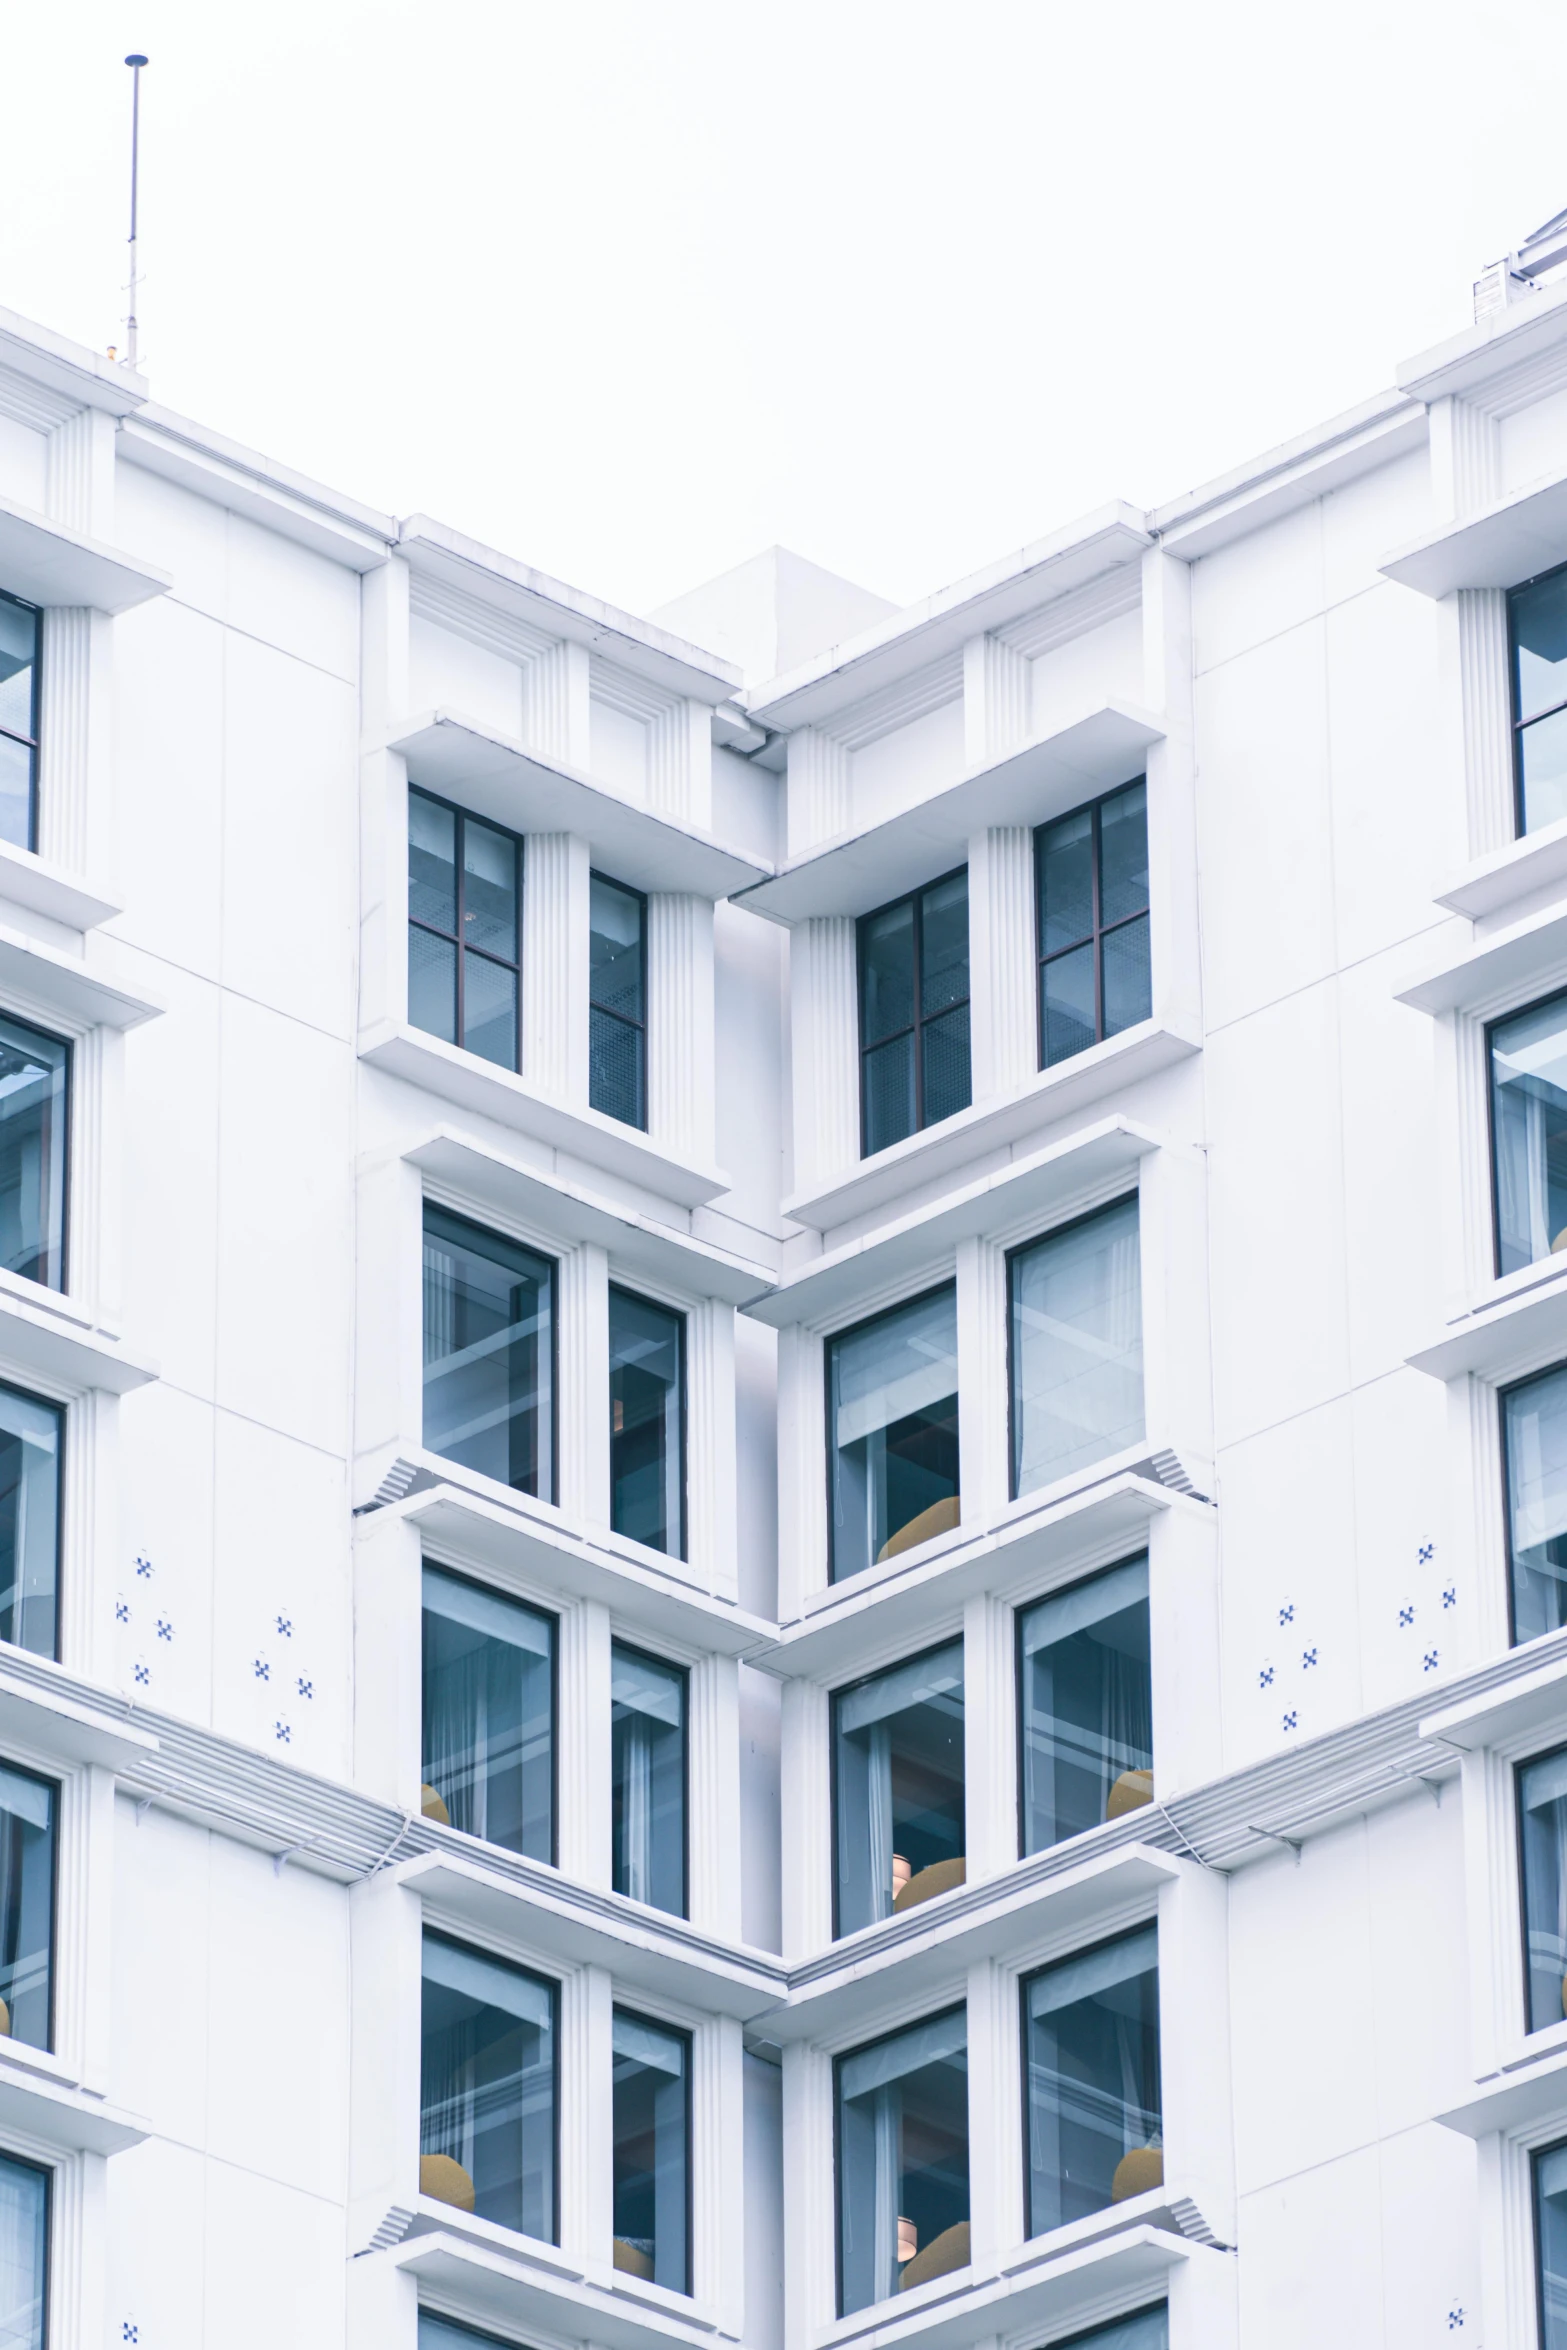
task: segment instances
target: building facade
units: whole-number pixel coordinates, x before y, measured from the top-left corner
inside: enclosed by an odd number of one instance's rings
[[[710,2350],[1314,2350],[1322,2343],[1567,2350],[1567,1259],[1567,588],[1567,287],[1545,275],[1489,284],[1484,317],[1355,411],[1155,513],[1114,506],[905,611],[779,550],[641,620],[427,520],[377,514],[157,406],[138,377],[0,312],[0,2350]]]

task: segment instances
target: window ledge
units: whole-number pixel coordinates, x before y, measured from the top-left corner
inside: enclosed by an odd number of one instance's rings
[[[715,2319],[700,2305],[669,2296],[670,2309],[644,2298],[598,2284],[588,2266],[550,2251],[548,2247],[511,2250],[502,2247],[523,2242],[496,2228],[481,2238],[472,2222],[473,2233],[450,2223],[412,2234],[392,2249],[360,2256],[414,2276],[443,2311],[473,2326],[502,2325],[520,2341],[537,2335],[555,2343],[592,2344],[599,2350],[651,2350],[654,2344],[709,2344],[721,2336]]]
[[[150,2135],[150,2127],[140,2119],[88,2093],[9,2060],[0,2051],[0,2138],[9,2130],[62,2152],[86,2152],[108,2156],[139,2144]]]
[[[0,500],[0,585],[26,601],[44,607],[88,607],[113,615],[168,592],[174,583],[169,575],[8,500]]]
[[[1472,864],[1435,895],[1437,903],[1474,921],[1493,918],[1543,893],[1567,887],[1567,824],[1567,819],[1524,836]]]
[[[1567,2049],[1557,2044],[1537,2054],[1521,2057],[1477,2082],[1475,2094],[1433,2117],[1439,2124],[1467,2138],[1478,2139],[1497,2133],[1523,2132],[1567,2120]]]
[[[157,1365],[128,1351],[118,1338],[99,1326],[79,1301],[0,1271],[0,1363],[68,1389],[123,1394],[157,1379]]]
[[[117,1770],[140,1764],[159,1751],[157,1737],[136,1726],[125,1712],[92,1706],[49,1686],[49,1678],[61,1670],[50,1661],[0,1643],[0,1750],[19,1751],[63,1764],[94,1765]]]
[[[1454,522],[1399,551],[1381,564],[1382,574],[1426,596],[1438,600],[1460,589],[1507,588],[1561,562],[1567,555],[1567,473],[1545,477],[1478,512]]]
[[[1543,989],[1567,962],[1567,912],[1558,907],[1534,915],[1466,945],[1460,953],[1452,954],[1450,929],[1442,934],[1448,950],[1442,961],[1413,984],[1396,991],[1396,1001],[1435,1016],[1462,1011],[1486,1013],[1503,1011],[1538,988]]]
[[[1407,1357],[1408,1366],[1443,1381],[1470,1373],[1495,1380],[1514,1372],[1521,1374],[1559,1353],[1567,1357],[1567,1264],[1545,1259],[1534,1283],[1496,1297],[1491,1293],[1469,1313],[1454,1318],[1443,1337]]]
[[[85,1027],[100,1026],[126,1030],[161,1014],[164,1008],[157,1000],[128,992],[94,970],[81,956],[69,953],[8,928],[0,927],[0,994],[10,991]]]
[[[783,1215],[822,1232],[905,1199],[915,1186],[934,1182],[999,1149],[1038,1135],[1042,1129],[1200,1052],[1201,1036],[1181,1022],[1153,1018],[1039,1073],[1015,1093],[985,1100],[859,1163],[811,1191],[796,1193],[781,1204]]]
[[[1567,1736],[1567,1652],[1499,1687],[1438,1711],[1420,1720],[1419,1735],[1466,1753],[1506,1748],[1543,1734],[1549,1737]]]
[[[7,842],[0,842],[0,902],[85,934],[124,911],[123,900],[92,887],[54,862]]]
[[[585,1163],[689,1208],[705,1204],[730,1188],[728,1175],[717,1169],[698,1166],[669,1156],[641,1131],[585,1107],[577,1108],[539,1092],[519,1076],[406,1024],[385,1022],[360,1035],[359,1058],[424,1091],[531,1137],[574,1163]]]

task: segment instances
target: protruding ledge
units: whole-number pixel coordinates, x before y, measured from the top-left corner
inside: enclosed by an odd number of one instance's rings
[[[169,575],[9,501],[0,500],[0,577],[8,591],[27,602],[42,607],[89,607],[113,615],[166,593],[173,584]]]
[[[1506,588],[1567,560],[1567,473],[1544,478],[1400,550],[1379,566],[1384,575],[1431,598],[1440,599],[1460,589]]]

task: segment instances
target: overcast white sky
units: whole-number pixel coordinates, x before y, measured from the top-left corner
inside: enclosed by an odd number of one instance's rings
[[[1567,11],[1558,0],[1097,0],[265,0],[14,0],[0,7],[0,303],[101,348],[121,338],[131,48],[143,48],[143,341],[154,398],[395,512],[422,510],[639,611],[779,540],[901,602],[923,594],[1114,496],[1156,503],[1389,383],[1397,362],[1468,323],[1470,280],[1567,200]]]

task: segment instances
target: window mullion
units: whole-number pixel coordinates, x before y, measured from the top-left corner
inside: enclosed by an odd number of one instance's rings
[[[912,899],[912,993],[911,1008],[915,1093],[915,1132],[923,1131],[924,1125],[922,1030],[921,1025],[923,953],[923,906],[922,893],[916,892]]]

